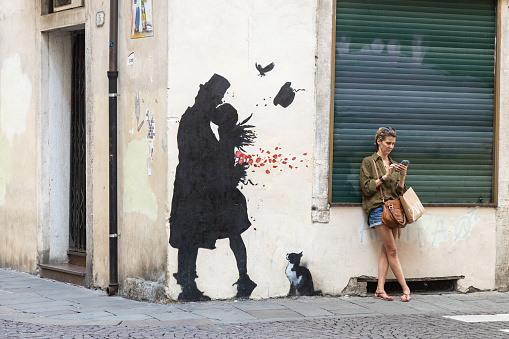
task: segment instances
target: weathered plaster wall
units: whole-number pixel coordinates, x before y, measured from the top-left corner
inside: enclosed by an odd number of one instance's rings
[[[500,229],[505,229],[504,223],[493,208],[428,208],[425,216],[414,225],[407,226],[398,245],[400,257],[406,277],[417,278],[464,275],[465,279],[458,281],[459,290],[466,290],[471,286],[481,289],[492,289],[496,287],[494,278],[495,272],[506,266],[497,254],[506,250],[501,245],[507,237],[500,237]],[[380,241],[374,232],[366,228],[364,216],[360,208],[331,207],[329,225],[335,225],[347,232],[340,238],[349,240],[343,241],[345,257],[339,256],[342,263],[325,271],[331,272],[330,282],[340,288],[352,277],[363,275],[377,276],[376,262],[380,248]],[[319,137],[320,131],[324,134],[330,130],[325,122],[322,126],[318,125],[315,150],[319,153],[329,150],[329,141]],[[321,93],[320,89],[330,86],[331,74],[323,71],[323,76],[317,75],[317,93]],[[319,109],[321,101],[317,95],[317,121],[323,113],[323,122],[329,116],[329,112]],[[318,71],[330,69],[328,60],[318,59]],[[324,177],[320,175],[320,171],[315,171],[315,186],[319,187],[324,184]],[[499,168],[501,172],[499,178],[501,182],[505,182],[503,170],[504,156],[501,151]],[[503,201],[508,192],[499,185],[499,203]],[[318,52],[325,56],[332,54],[326,43]],[[330,8],[332,1],[319,1],[323,10]],[[320,16],[319,25],[324,26],[329,19],[327,16]],[[326,35],[321,38],[319,33],[319,45],[329,39]],[[324,94],[324,101],[331,101]],[[505,26],[502,19],[501,27]],[[318,228],[325,225],[317,224]],[[335,293],[340,291],[333,288]],[[334,253],[333,249],[328,253]],[[406,184],[411,185],[410,181]]]
[[[145,293],[142,289],[154,289],[152,282],[164,282],[167,244],[165,218],[167,178],[166,135],[167,36],[166,5],[160,2],[153,3],[155,36],[131,40],[131,13],[130,2],[119,3],[118,82],[118,162],[118,234],[118,279],[124,294],[140,298]],[[109,2],[91,2],[87,10],[91,18],[95,18],[97,12],[103,11],[105,15],[105,25],[97,28],[94,21],[88,23],[87,39],[94,42],[88,45],[91,50],[87,60],[90,75],[87,80],[87,90],[91,93],[87,108],[90,113],[88,144],[91,159],[90,168],[87,172],[88,180],[92,180],[90,197],[93,220],[91,227],[93,244],[92,255],[93,277],[92,284],[104,288],[109,284],[109,236],[108,137],[109,133],[108,110],[108,78]],[[155,137],[149,136],[149,126],[154,126]]]
[[[108,66],[109,20],[110,14],[108,1],[89,1],[87,9],[87,17],[92,19],[87,22],[85,35],[87,51],[86,56],[86,65],[87,72],[86,76],[87,98],[86,106],[87,114],[87,274],[92,275],[90,284],[103,288],[108,286],[109,280],[109,144],[108,97],[108,80],[107,76]],[[101,11],[105,13],[105,25],[97,27],[95,23],[95,14]]]
[[[130,1],[120,6],[119,35],[119,106],[118,110],[119,122],[118,164],[119,174],[119,231],[121,235],[119,239],[119,283],[136,279],[157,282],[164,286],[167,242],[165,220],[165,211],[167,200],[167,141],[166,137],[167,99],[166,93],[167,79],[167,2],[152,1],[154,36],[131,39],[131,12]]]
[[[49,263],[67,263],[67,251],[69,247],[69,215],[70,169],[70,128],[71,96],[71,78],[72,62],[71,57],[72,41],[70,32],[52,32],[47,35],[49,49],[48,67],[49,74],[48,85],[49,89],[48,102],[48,129],[43,132],[48,134],[49,154],[49,160],[48,181],[45,180],[39,184],[49,184],[49,209],[50,217],[46,229],[49,235]]]
[[[340,294],[353,276],[375,275],[380,242],[367,227],[360,207],[334,207],[329,210],[326,201],[329,143],[330,67],[331,45],[328,31],[332,29],[332,0],[296,4],[282,1],[243,1],[226,6],[220,1],[191,0],[186,2],[154,3],[154,37],[130,39],[130,8],[128,3],[120,4],[119,49],[119,233],[119,282],[133,295],[161,295],[160,287],[164,280],[168,297],[177,298],[181,290],[173,276],[177,271],[177,250],[168,245],[169,227],[168,222],[178,156],[176,137],[182,115],[194,102],[200,87],[215,73],[224,76],[231,84],[223,99],[237,109],[240,122],[249,116],[257,136],[254,146],[246,147],[245,154],[254,160],[247,172],[250,183],[239,186],[247,201],[250,228],[242,234],[247,250],[248,275],[258,284],[251,296],[257,298],[286,295],[290,286],[285,273],[287,252],[304,252],[302,263],[310,269],[317,291]],[[50,123],[36,131],[36,125],[49,110],[38,101],[40,77],[49,76],[32,56],[43,54],[49,46],[40,40],[39,9],[33,2],[21,1],[2,8],[0,43],[0,194],[0,265],[34,273],[37,268],[37,226],[50,220],[50,211],[37,211],[48,202],[50,185],[37,175],[57,153],[36,153],[36,138],[40,147],[49,139]],[[406,277],[466,276],[458,285],[464,290],[471,286],[481,289],[507,288],[509,251],[506,246],[509,235],[507,224],[509,185],[507,144],[505,108],[508,104],[505,49],[508,0],[501,0],[500,116],[499,181],[499,206],[497,210],[489,208],[428,208],[425,216],[416,224],[407,226],[398,245]],[[107,1],[88,1],[86,9],[73,12],[77,18],[86,17],[87,112],[87,218],[89,283],[103,288],[109,283],[108,190],[108,33],[109,10]],[[213,250],[200,249],[197,258],[198,287],[212,298],[229,298],[235,296],[238,276],[235,258],[226,239],[220,239]],[[274,105],[275,96],[288,81],[296,97],[288,106]],[[50,231],[40,235],[39,254],[49,256]],[[255,67],[255,63],[265,66],[273,62],[276,66],[263,77]],[[95,15],[104,10],[106,25],[95,27]]]
[[[500,0],[498,6],[500,22],[500,28],[498,41],[500,42],[500,57],[497,61],[499,65],[500,72],[499,73],[500,78],[499,95],[500,96],[498,113],[499,119],[499,130],[498,169],[499,173],[498,180],[498,207],[496,215],[496,235],[497,239],[496,248],[497,254],[495,283],[497,288],[501,290],[509,290],[509,246],[506,245],[509,243],[509,143],[509,136],[506,132],[509,127],[509,117],[507,113],[509,106],[509,78],[507,70],[509,69],[509,58],[507,45],[509,47],[509,29],[508,25],[509,17],[509,1],[505,0]]]
[[[458,284],[460,290],[466,290],[471,286],[481,289],[494,289],[495,255],[495,216],[491,208],[428,208],[425,215],[416,223],[408,226],[402,231],[401,239],[397,240],[398,251],[406,278],[424,278],[428,277],[465,276]],[[324,279],[328,280],[327,286],[337,284],[336,294],[347,284],[349,278],[364,275],[377,277],[377,265],[381,243],[375,231],[368,228],[364,214],[360,208],[335,208],[331,209],[331,224],[340,228],[338,238],[342,239],[344,249],[339,252],[332,249],[328,252],[335,252],[339,260],[325,270],[332,273]],[[330,266],[325,261],[324,266]],[[395,277],[390,272],[389,277]]]
[[[247,149],[246,154],[266,160],[275,154],[290,159],[296,158],[291,163],[269,162],[264,166],[250,167],[247,172],[253,184],[240,185],[247,200],[251,227],[242,234],[247,250],[249,277],[258,284],[250,297],[258,298],[285,295],[290,287],[285,272],[287,252],[304,252],[303,263],[311,270],[316,289],[325,293],[338,294],[347,286],[350,278],[365,275],[377,276],[377,264],[381,243],[373,231],[366,229],[365,218],[360,207],[332,207],[329,212],[325,199],[328,176],[322,166],[328,166],[330,101],[325,89],[330,87],[331,38],[321,30],[331,28],[333,1],[299,4],[277,1],[250,1],[222,6],[219,2],[194,0],[169,4],[168,130],[169,201],[172,197],[179,150],[174,143],[182,114],[194,103],[201,84],[205,84],[215,72],[225,77],[231,84],[223,100],[238,109],[239,121],[253,114],[249,123],[255,126],[257,137],[255,144]],[[502,248],[496,237],[505,226],[493,208],[428,208],[425,216],[414,225],[408,225],[398,243],[402,264],[407,278],[419,278],[464,275],[465,279],[459,281],[459,290],[466,290],[471,286],[481,289],[495,289],[496,260]],[[199,249],[197,261],[198,288],[211,298],[229,298],[235,295],[236,287],[231,284],[238,279],[235,259],[227,239],[217,240],[215,250]],[[172,275],[177,272],[177,249],[170,246],[168,250],[167,294],[176,299],[182,290]],[[273,99],[284,82],[290,82],[293,88],[306,90],[296,92],[294,101],[286,108],[273,105]],[[261,77],[254,66],[257,62],[264,65],[275,62],[275,68]]]
[[[0,38],[0,114],[0,153],[2,157],[0,164],[0,225],[1,229],[0,246],[0,266],[12,268],[28,272],[36,272],[37,247],[36,167],[35,118],[36,109],[37,77],[37,63],[33,63],[33,57],[37,52],[36,46],[35,7],[35,3],[24,1],[15,3],[2,9],[0,16],[2,31]]]
[[[219,1],[196,1],[174,2],[169,5],[169,73],[168,77],[169,131],[168,140],[176,140],[178,121],[187,108],[193,105],[200,85],[206,83],[215,72],[227,79],[231,85],[223,99],[237,109],[240,121],[254,114],[248,124],[254,125],[257,137],[254,146],[246,147],[246,154],[261,159],[246,171],[253,184],[241,185],[241,190],[247,201],[251,227],[242,234],[247,250],[247,267],[249,275],[258,285],[251,297],[266,297],[287,294],[288,282],[284,272],[287,262],[285,257],[288,252],[304,251],[304,261],[315,260],[317,247],[311,239],[316,229],[310,222],[313,141],[315,100],[314,93],[314,72],[316,37],[315,26],[316,4],[261,1],[248,1],[231,3],[226,6]],[[236,286],[231,286],[239,277],[228,239],[217,240],[215,250],[199,249],[197,263],[197,286],[207,295],[214,298],[227,298],[236,295]],[[177,250],[169,246],[168,273],[168,294],[177,299],[180,289],[172,275],[177,272]],[[286,108],[274,105],[273,100],[283,85],[289,81],[296,91],[294,101]],[[169,170],[174,171],[178,162],[176,144],[169,142]],[[262,77],[255,67],[255,62],[264,66],[274,62],[275,68]],[[171,199],[173,191],[174,172],[170,174],[168,193]]]
[[[507,266],[500,258],[500,252],[507,252],[502,245],[507,237],[500,237],[501,229],[505,229],[505,223],[497,214],[495,208],[428,208],[425,216],[414,225],[409,225],[403,232],[402,238],[398,242],[399,255],[407,278],[419,278],[464,275],[465,279],[458,281],[459,290],[466,290],[471,286],[481,289],[495,289],[495,272]],[[364,275],[377,276],[376,263],[380,249],[380,241],[374,232],[366,228],[364,215],[360,208],[332,207],[330,211],[330,221],[328,225],[339,227],[339,232],[346,232],[341,236],[344,255],[332,255],[340,259],[335,266],[322,271],[330,272],[329,281],[323,289],[338,293],[347,282],[349,278]],[[328,60],[318,60],[317,71],[323,70],[323,75],[317,74],[317,94],[321,93],[321,89],[330,86],[331,74],[324,71],[330,69]],[[325,135],[330,129],[325,122],[322,126],[317,125],[317,132],[315,152],[320,153],[329,150],[329,141],[319,137],[320,132]],[[330,47],[326,43],[328,37],[319,38],[318,45],[325,44],[317,53],[324,56],[331,55]],[[499,154],[500,183],[506,181],[503,169],[506,161],[502,150]],[[321,98],[317,95],[317,120],[326,119],[330,113],[320,109]],[[319,187],[325,184],[323,176],[316,170],[314,187]],[[499,186],[499,203],[503,202],[508,193],[503,184]],[[319,1],[323,10],[330,8],[332,1]],[[319,26],[326,26],[322,21],[329,21],[329,16],[319,16]],[[335,249],[330,248],[327,253],[334,253]],[[330,98],[324,96],[323,100],[330,102]],[[327,230],[324,224],[315,224]],[[318,222],[324,219],[313,218]],[[500,112],[504,112],[501,103]],[[504,27],[503,19],[500,27]]]

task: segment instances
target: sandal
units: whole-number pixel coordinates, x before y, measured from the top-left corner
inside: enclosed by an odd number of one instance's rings
[[[392,297],[388,296],[385,292],[379,293],[380,292],[375,292],[373,298],[378,299],[380,299],[386,301],[392,301],[395,299]]]
[[[400,301],[405,302],[409,302],[411,298],[410,299],[410,294],[405,293],[401,296]]]

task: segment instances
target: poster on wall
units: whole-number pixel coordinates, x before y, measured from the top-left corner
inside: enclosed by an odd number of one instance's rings
[[[131,39],[153,36],[153,19],[152,4],[153,0],[131,0]]]

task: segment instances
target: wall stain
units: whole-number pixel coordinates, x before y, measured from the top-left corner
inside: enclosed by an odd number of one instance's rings
[[[12,162],[10,145],[6,135],[3,131],[0,130],[0,152],[1,156],[0,167],[0,205],[5,204],[6,200],[6,186],[10,181],[12,177]]]
[[[154,221],[157,219],[157,201],[155,195],[150,187],[146,170],[146,165],[148,156],[146,141],[142,140],[134,140],[129,143],[125,152],[123,164],[123,185],[124,189],[123,196],[123,212],[136,212],[144,214]]]
[[[2,131],[4,131],[11,145],[15,134],[20,134],[25,133],[27,117],[31,102],[32,94],[32,85],[29,76],[23,72],[21,65],[21,60],[19,54],[11,54],[3,61],[0,73],[0,126]]]
[[[478,216],[478,207],[476,207],[466,213],[458,219],[451,221],[433,215],[425,214],[419,220],[413,224],[409,224],[402,232],[402,237],[400,241],[410,242],[417,241],[419,247],[423,246],[427,243],[431,244],[434,248],[440,247],[442,243],[450,243],[455,244],[466,239],[471,235],[471,231],[480,220]],[[370,241],[379,241],[375,230],[370,228],[366,222],[366,217],[364,217],[359,233],[360,237],[360,243],[364,244]]]

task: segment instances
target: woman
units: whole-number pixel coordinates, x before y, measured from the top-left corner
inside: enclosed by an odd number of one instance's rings
[[[386,294],[384,287],[389,265],[403,290],[403,294],[400,298],[401,301],[406,302],[410,301],[410,289],[406,283],[401,265],[398,256],[395,240],[398,229],[392,229],[382,223],[381,219],[383,208],[383,203],[379,186],[381,185],[383,194],[385,200],[399,200],[399,196],[405,191],[405,178],[408,165],[406,166],[394,162],[389,155],[395,146],[396,138],[396,131],[390,127],[380,127],[376,134],[374,143],[376,151],[373,155],[364,158],[360,170],[359,179],[362,192],[362,202],[363,208],[368,216],[368,223],[370,227],[375,229],[382,241],[381,253],[378,265],[378,283],[374,298],[390,301],[394,299]],[[375,162],[378,170],[378,178],[375,169]]]

